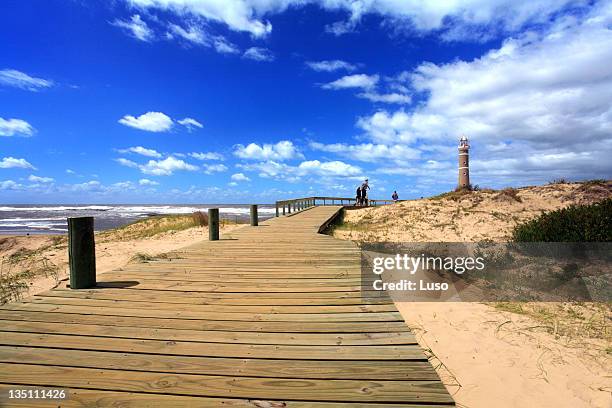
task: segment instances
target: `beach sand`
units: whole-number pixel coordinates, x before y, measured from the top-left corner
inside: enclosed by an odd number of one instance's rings
[[[421,346],[427,350],[431,361],[459,407],[480,408],[530,407],[547,408],[612,407],[612,340],[612,315],[610,305],[557,303],[493,304],[469,303],[437,303],[397,302],[397,306],[406,322],[414,331]],[[600,184],[558,184],[503,191],[481,191],[464,195],[453,193],[440,197],[403,202],[391,206],[346,211],[345,224],[334,230],[334,236],[355,241],[420,242],[468,242],[486,239],[502,242],[509,239],[513,226],[547,211],[575,204],[591,203],[612,196],[612,182]]]

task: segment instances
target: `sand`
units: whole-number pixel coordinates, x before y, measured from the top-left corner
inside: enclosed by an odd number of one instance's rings
[[[421,345],[431,356],[430,360],[456,401],[458,407],[532,407],[545,408],[612,407],[611,337],[612,331],[610,305],[597,308],[603,327],[592,333],[590,322],[592,306],[587,304],[529,303],[524,305],[525,315],[498,310],[501,305],[473,303],[437,303],[397,302],[397,306],[408,325],[414,330]],[[385,207],[347,211],[344,225],[334,231],[334,237],[358,241],[417,242],[467,242],[488,239],[501,242],[509,239],[514,225],[533,218],[541,213],[575,204],[590,203],[612,196],[612,182],[601,184],[558,184],[500,192],[484,191],[463,195],[452,194],[442,197],[408,201]]]

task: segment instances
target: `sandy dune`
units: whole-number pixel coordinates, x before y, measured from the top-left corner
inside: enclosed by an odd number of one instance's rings
[[[480,408],[501,407],[575,408],[582,407],[612,408],[611,345],[612,334],[610,305],[535,303],[524,304],[436,303],[404,303],[396,303],[408,325],[414,330],[421,345],[430,352],[432,363],[456,400],[458,407]],[[601,184],[557,184],[502,192],[482,191],[464,195],[452,194],[442,197],[403,202],[391,206],[347,211],[344,224],[334,231],[335,237],[357,241],[420,242],[465,242],[487,239],[503,241],[508,239],[514,225],[537,216],[543,211],[553,210],[573,204],[591,203],[612,196],[612,182]],[[504,308],[519,311],[520,314],[499,310]]]

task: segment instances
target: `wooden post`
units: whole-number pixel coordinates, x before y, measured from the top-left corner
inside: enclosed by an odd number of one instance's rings
[[[286,213],[286,205],[287,204],[283,203],[282,211],[282,215],[285,215]]]
[[[210,241],[219,240],[219,208],[208,208],[208,215],[209,239]]]
[[[276,211],[275,213],[276,217],[279,217],[279,207],[278,202],[277,202],[275,207]]]
[[[291,204],[293,203],[289,202],[287,205],[287,208],[288,214],[291,214]]]
[[[92,287],[96,285],[96,265],[95,252],[94,229],[94,217],[75,217],[73,218],[68,218],[69,241],[68,248],[69,252],[70,286],[71,289],[84,289]]]
[[[250,208],[250,222],[251,226],[258,226],[258,210],[257,205],[251,205]]]

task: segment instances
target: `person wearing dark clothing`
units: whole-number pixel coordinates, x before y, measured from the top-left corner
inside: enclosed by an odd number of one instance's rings
[[[394,201],[398,201],[399,197],[396,191],[394,191],[394,193],[392,195],[392,200]]]
[[[361,205],[362,193],[361,187],[358,187],[356,191],[356,205],[359,206]]]

